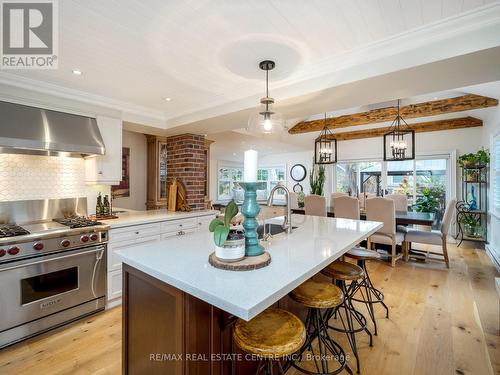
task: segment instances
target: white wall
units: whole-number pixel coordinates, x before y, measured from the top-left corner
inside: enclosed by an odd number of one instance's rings
[[[497,262],[497,267],[500,267],[500,218],[492,214],[493,210],[493,200],[490,193],[488,194],[489,202],[488,227],[488,240],[487,249],[490,254]],[[484,125],[482,135],[482,143],[485,148],[492,149],[492,137],[500,133],[500,107],[496,107],[493,111],[490,111],[489,116],[483,119]],[[491,170],[489,189],[489,193],[491,191],[493,176],[493,170]],[[496,96],[499,97],[500,93]]]
[[[130,148],[130,197],[115,198],[114,202],[114,206],[117,207],[135,210],[146,210],[147,190],[147,143],[146,136],[143,134],[123,130],[123,147]]]

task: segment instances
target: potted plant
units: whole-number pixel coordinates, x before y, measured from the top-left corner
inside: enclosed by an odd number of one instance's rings
[[[490,156],[488,150],[482,148],[475,153],[470,153],[462,155],[458,159],[458,166],[465,168],[474,168],[487,165],[490,161]]]
[[[296,193],[298,206],[299,208],[303,208],[304,207],[305,193],[303,191],[299,191],[301,192]]]
[[[233,199],[225,209],[223,220],[216,218],[211,221],[209,225],[209,230],[214,233],[215,251],[216,258],[226,262],[234,262],[243,259],[245,255],[245,239],[243,229],[231,228],[231,221],[238,213],[238,208]]]
[[[324,185],[325,181],[325,167],[322,165],[315,164],[313,168],[310,173],[310,184],[311,194],[322,196],[323,194]]]
[[[465,214],[461,217],[460,221],[463,225],[464,223],[464,228],[465,234],[469,237],[473,238],[477,238],[481,237],[481,230],[480,221],[477,215],[471,215]]]

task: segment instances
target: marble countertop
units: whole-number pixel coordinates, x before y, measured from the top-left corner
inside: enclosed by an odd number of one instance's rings
[[[209,215],[214,215],[219,213],[219,211],[213,210],[208,210],[185,212],[172,212],[165,209],[158,210],[149,210],[145,211],[127,210],[124,212],[117,213],[118,218],[107,220],[98,220],[101,222],[109,225],[111,229],[135,225],[151,223],[163,221],[182,219],[193,217],[197,217]],[[117,211],[122,209],[116,208]]]
[[[352,247],[382,227],[382,223],[377,222],[330,218],[304,215],[292,215],[292,224],[297,227],[291,234],[283,233],[273,236],[266,246],[272,257],[271,265],[258,270],[237,272],[215,269],[208,262],[208,256],[214,249],[212,233],[207,230],[184,236],[175,237],[162,241],[120,250],[116,252],[123,262],[204,301],[245,320],[249,320],[283,297],[300,284],[317,273]]]

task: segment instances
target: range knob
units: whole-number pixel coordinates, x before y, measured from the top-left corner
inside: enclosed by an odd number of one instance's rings
[[[39,251],[43,249],[44,248],[44,244],[41,242],[37,242],[33,245],[33,249]]]
[[[87,235],[83,235],[80,237],[80,241],[85,243],[89,241],[89,236]]]
[[[71,243],[70,240],[66,239],[65,239],[61,241],[60,245],[63,247],[68,247],[70,244]]]
[[[98,237],[99,236],[95,233],[91,235],[90,238],[91,241],[97,241]]]
[[[1,257],[5,256],[6,252],[4,249],[0,249],[0,257]]]
[[[10,247],[7,252],[11,255],[17,255],[19,253],[20,249],[18,247],[14,246],[12,247]]]

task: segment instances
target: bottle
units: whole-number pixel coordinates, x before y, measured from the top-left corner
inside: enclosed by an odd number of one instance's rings
[[[110,206],[108,194],[104,196],[103,209],[103,216],[109,216],[110,214]]]
[[[99,193],[97,197],[96,212],[96,216],[102,216],[103,214],[103,209],[102,196],[100,192]]]

